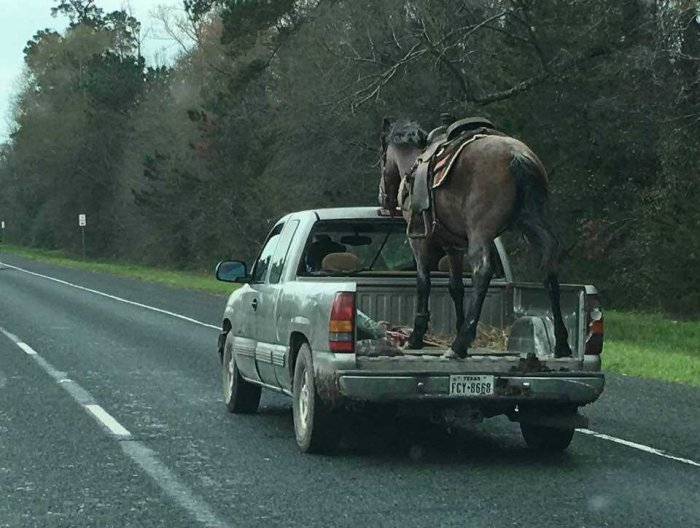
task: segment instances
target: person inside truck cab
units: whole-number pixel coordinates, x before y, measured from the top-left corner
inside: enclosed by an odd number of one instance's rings
[[[317,234],[307,250],[304,261],[306,273],[321,271],[323,259],[328,255],[332,253],[342,253],[346,252],[346,246],[335,241],[327,234]]]

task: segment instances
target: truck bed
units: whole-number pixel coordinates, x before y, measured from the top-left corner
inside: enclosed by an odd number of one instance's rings
[[[415,277],[363,277],[356,278],[357,309],[375,321],[386,321],[396,326],[412,326],[416,307],[416,291]],[[551,318],[547,294],[542,284],[510,283],[503,280],[493,280],[486,296],[480,321],[482,325],[507,331],[514,322],[523,316]],[[455,334],[456,320],[454,306],[448,290],[448,278],[446,273],[436,273],[432,279],[430,302],[430,332],[438,335],[449,336]],[[586,287],[579,285],[561,285],[562,314],[570,337],[570,344],[576,361],[580,364],[584,343],[584,322],[581,318]],[[482,349],[469,352],[478,356],[492,356],[500,351],[489,349]],[[471,301],[470,279],[465,278],[465,307]],[[544,336],[550,338],[549,346],[545,346],[546,352],[538,354],[541,358],[552,356],[553,336]],[[445,350],[427,347],[422,355],[440,356]],[[507,352],[516,356],[527,351],[512,349]],[[493,357],[487,361],[496,361]],[[406,361],[416,361],[412,358]]]

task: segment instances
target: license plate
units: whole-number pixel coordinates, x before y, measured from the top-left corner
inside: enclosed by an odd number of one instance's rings
[[[486,396],[493,395],[494,391],[494,375],[450,375],[450,385],[449,394],[452,396]]]

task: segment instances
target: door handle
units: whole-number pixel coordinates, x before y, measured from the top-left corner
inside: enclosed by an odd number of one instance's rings
[[[254,298],[251,302],[251,308],[254,310],[252,311],[256,311],[258,306],[258,302],[257,298]]]

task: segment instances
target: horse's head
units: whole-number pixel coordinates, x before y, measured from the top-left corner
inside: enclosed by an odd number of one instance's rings
[[[381,149],[380,162],[381,176],[379,186],[379,205],[393,211],[399,203],[398,193],[401,180],[412,167],[421,151],[425,148],[427,135],[423,129],[415,122],[407,121],[393,123],[386,117],[383,122],[383,128],[381,138]]]

